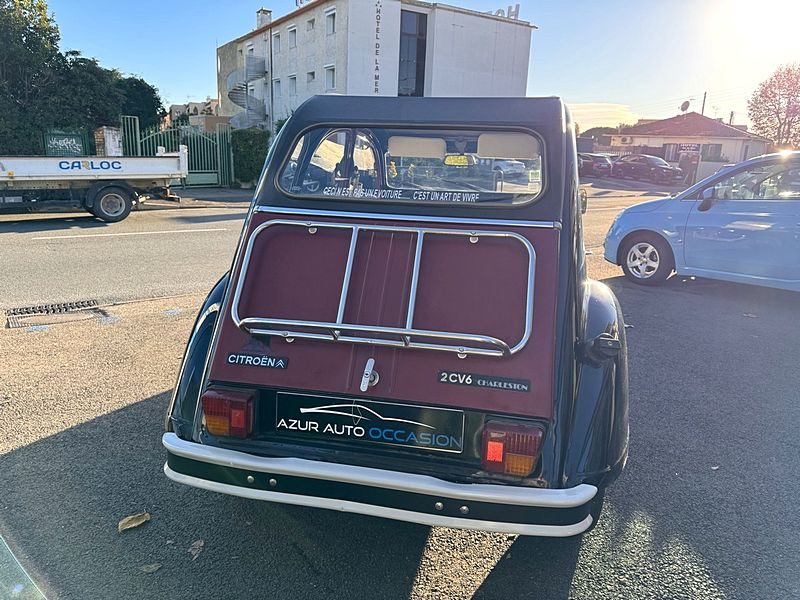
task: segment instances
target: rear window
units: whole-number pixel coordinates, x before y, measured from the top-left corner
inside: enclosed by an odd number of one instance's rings
[[[513,205],[530,202],[540,195],[543,183],[541,144],[539,138],[529,133],[505,131],[477,130],[384,128],[347,128],[325,127],[308,130],[296,143],[278,178],[279,187],[286,193],[305,197],[390,202],[476,204],[480,203]]]

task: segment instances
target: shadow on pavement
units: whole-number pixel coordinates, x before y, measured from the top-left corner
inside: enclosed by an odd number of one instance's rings
[[[484,600],[500,598],[531,599],[565,599],[570,597],[570,589],[582,542],[582,537],[562,538],[537,538],[520,536],[494,568],[475,594],[473,598]]]
[[[20,215],[0,214],[0,234],[9,233],[20,233],[98,229],[106,228],[114,224],[106,223],[86,213],[72,212],[48,212]]]
[[[243,209],[220,214],[216,213],[211,215],[191,214],[189,212],[171,216],[173,221],[189,224],[197,224],[210,223],[224,221],[238,221],[243,222],[247,212]]]
[[[0,531],[48,597],[59,598],[332,598],[409,598],[430,528],[362,516],[251,501],[190,488],[169,481],[162,471],[165,456],[160,443],[160,428],[169,395],[163,393],[0,456]],[[137,528],[118,534],[116,525],[122,517],[147,510],[153,519]],[[196,540],[204,540],[203,552],[194,561],[187,548]],[[146,574],[139,567],[156,563],[163,565],[156,573]]]

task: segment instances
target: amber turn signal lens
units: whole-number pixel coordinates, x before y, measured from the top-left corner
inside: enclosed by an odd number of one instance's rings
[[[541,425],[515,422],[496,421],[492,420],[485,423],[483,434],[483,441],[482,464],[486,471],[521,477],[528,477],[534,469],[538,460],[544,431]]]
[[[245,438],[252,434],[253,422],[253,404],[254,392],[249,390],[208,389],[201,397],[201,401],[205,427],[210,434],[217,436]]]

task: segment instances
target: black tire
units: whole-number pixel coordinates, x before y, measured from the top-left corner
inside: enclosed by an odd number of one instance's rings
[[[108,187],[102,189],[95,197],[94,202],[90,210],[93,215],[106,222],[118,222],[126,218],[131,211],[133,203],[132,194],[127,190],[121,187]]]
[[[674,269],[674,257],[668,243],[660,236],[650,232],[642,231],[633,233],[624,239],[619,252],[619,261],[625,275],[630,281],[642,285],[657,285],[662,283],[667,279]],[[638,259],[638,265],[634,264]]]

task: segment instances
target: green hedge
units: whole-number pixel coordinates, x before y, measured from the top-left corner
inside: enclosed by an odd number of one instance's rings
[[[237,180],[243,183],[250,183],[255,181],[259,176],[266,158],[269,145],[269,132],[255,128],[232,130],[232,145],[234,168],[234,173]]]

